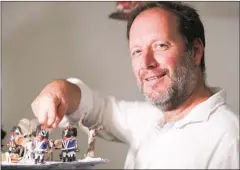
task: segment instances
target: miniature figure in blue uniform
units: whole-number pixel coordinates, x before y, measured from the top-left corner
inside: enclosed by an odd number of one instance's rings
[[[46,131],[44,126],[41,126],[41,130],[36,135],[34,145],[35,146],[34,151],[34,156],[35,164],[40,163],[44,163],[44,155],[46,151],[47,153],[48,147],[48,132]]]
[[[23,136],[21,129],[19,126],[15,126],[11,129],[11,133],[10,136],[8,140],[8,144],[9,148],[8,152],[11,153],[19,154],[19,156],[22,156],[23,154],[23,149],[21,145],[19,144],[18,139]]]
[[[63,131],[62,146],[62,153],[60,155],[60,159],[62,159],[64,163],[65,162],[67,161],[68,162],[75,161],[76,159],[77,144],[76,135],[73,134],[73,129],[68,126],[67,126],[65,130]]]

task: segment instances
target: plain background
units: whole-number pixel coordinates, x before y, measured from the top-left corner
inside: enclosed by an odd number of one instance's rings
[[[9,131],[12,126],[16,125],[22,117],[33,118],[30,104],[46,84],[55,79],[63,78],[76,77],[80,78],[92,88],[106,94],[115,95],[118,99],[133,100],[144,100],[139,92],[131,68],[131,62],[128,49],[128,43],[126,37],[126,22],[115,20],[108,18],[109,14],[116,11],[115,2],[2,2],[1,14],[2,16],[2,70],[1,97],[2,125],[5,130]],[[188,2],[198,9],[205,27],[206,43],[206,55],[207,81],[209,85],[222,87],[226,90],[228,102],[237,113],[239,112],[239,2]],[[125,145],[108,142],[101,139],[97,139],[96,146],[96,156],[100,156],[111,160],[110,164],[97,166],[97,168],[123,168],[127,149]],[[79,132],[80,151],[79,158],[86,152],[87,144],[87,136],[81,132]],[[52,136],[53,139],[61,137],[58,129]],[[56,159],[59,154],[55,154]]]

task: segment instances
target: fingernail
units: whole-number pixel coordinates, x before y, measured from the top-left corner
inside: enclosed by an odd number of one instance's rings
[[[52,126],[53,128],[57,128],[57,123],[54,123]]]
[[[40,117],[39,119],[39,123],[42,124],[46,123],[45,122],[45,119]]]
[[[52,123],[53,121],[52,120],[48,120],[47,124],[50,126],[54,123]]]

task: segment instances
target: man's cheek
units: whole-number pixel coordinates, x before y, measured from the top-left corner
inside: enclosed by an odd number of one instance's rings
[[[135,76],[137,79],[140,75],[140,70],[138,66],[139,65],[137,65],[133,63],[132,64],[132,69]]]
[[[141,77],[140,71],[137,69],[133,71],[134,73],[134,77],[135,75],[136,80],[139,85],[143,83]]]
[[[174,69],[175,71],[176,62],[176,58],[174,57],[167,57],[164,61],[164,63],[163,64],[165,68],[167,68],[171,73]]]
[[[171,67],[175,65],[176,61],[176,57],[166,57],[164,61],[164,65],[168,67]]]

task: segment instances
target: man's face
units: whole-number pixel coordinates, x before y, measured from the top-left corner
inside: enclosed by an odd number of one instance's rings
[[[179,32],[177,19],[175,15],[165,10],[157,8],[151,8],[139,14],[134,21],[130,30],[129,39],[129,45],[132,61],[133,71],[137,79],[137,83],[141,91],[145,97],[156,105],[160,107],[164,112],[175,108],[181,104],[192,92],[196,88],[198,77],[193,57],[191,52],[187,52],[183,36]]]

